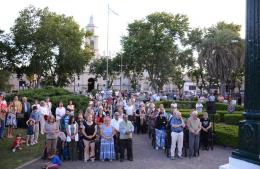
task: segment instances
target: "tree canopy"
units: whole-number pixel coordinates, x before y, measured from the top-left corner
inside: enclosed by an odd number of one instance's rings
[[[187,16],[178,14],[175,15],[163,12],[158,12],[149,15],[144,19],[134,21],[134,22],[129,24],[127,29],[128,31],[128,35],[123,37],[121,42],[123,47],[122,54],[123,58],[124,72],[127,72],[126,76],[134,75],[135,79],[139,77],[140,73],[143,73],[144,70],[148,72],[150,84],[155,90],[162,89],[163,85],[169,82],[171,73],[179,69],[174,68],[178,65],[182,65],[185,67],[192,63],[192,54],[190,50],[187,50],[180,47],[185,43],[182,43],[187,32],[189,28],[188,20]]]
[[[24,74],[28,76],[37,75],[38,86],[42,82],[45,84],[57,86],[63,86],[67,85],[75,74],[80,74],[85,68],[85,67],[93,55],[93,52],[88,45],[84,44],[84,39],[87,34],[85,30],[81,30],[78,24],[74,21],[73,17],[68,17],[64,15],[59,15],[48,10],[48,8],[42,9],[37,9],[32,6],[30,6],[21,11],[19,16],[15,21],[15,25],[11,28],[12,44],[16,50],[15,58],[18,62],[16,71],[19,75]]]
[[[89,73],[95,75],[95,78],[103,78],[103,80],[108,80],[108,84],[108,88],[111,88],[114,80],[116,79],[117,75],[119,75],[120,68],[120,64],[119,66],[117,58],[109,59],[107,60],[107,58],[100,58],[102,59],[97,59],[92,61],[90,64],[89,69]],[[108,63],[109,66],[108,71],[108,79],[107,79],[107,61]]]
[[[244,40],[241,39],[239,33],[240,29],[239,25],[232,24],[228,24],[224,22],[220,22],[215,26],[209,28],[201,42],[199,55],[198,62],[203,68],[207,70],[208,74],[216,79],[220,80],[221,88],[221,95],[225,95],[227,81],[239,71],[243,69],[244,61]]]

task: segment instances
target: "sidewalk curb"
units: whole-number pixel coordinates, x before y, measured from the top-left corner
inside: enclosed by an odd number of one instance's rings
[[[36,158],[28,162],[27,162],[20,166],[15,168],[16,169],[20,169],[35,162],[41,159],[41,157],[37,157],[39,158]]]

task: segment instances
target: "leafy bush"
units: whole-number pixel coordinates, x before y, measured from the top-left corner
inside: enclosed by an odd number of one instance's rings
[[[226,111],[227,113],[227,109],[228,105],[223,103],[218,103],[217,101],[216,106],[216,110],[219,111]],[[235,107],[235,111],[244,111],[244,107],[240,105],[236,105]]]
[[[76,95],[73,94],[66,90],[62,88],[46,87],[47,88],[37,89],[33,90],[33,89],[28,90],[20,91],[17,93],[6,96],[6,100],[9,101],[11,101],[14,97],[16,94],[20,100],[23,96],[27,97],[29,102],[32,103],[37,99],[38,101],[45,100],[47,96],[48,97],[49,97],[52,103],[52,112],[55,113],[55,110],[61,100],[63,102],[64,106],[67,106],[69,100],[72,100],[75,106],[76,110],[76,112],[79,110],[85,110],[87,106],[88,102],[88,98],[84,96]]]
[[[225,112],[218,112],[220,118],[220,122],[224,122],[224,115],[227,113]]]
[[[55,113],[56,108],[58,105],[60,101],[62,101],[65,107],[67,105],[69,100],[72,100],[73,104],[74,104],[76,109],[75,111],[76,115],[78,111],[81,110],[85,111],[88,103],[88,98],[84,96],[72,95],[64,95],[60,96],[54,96],[50,98],[51,101],[53,105],[52,108],[52,112]]]
[[[234,125],[238,125],[239,122],[244,119],[243,115],[241,114],[224,114],[224,123]]]
[[[236,105],[235,110],[238,111],[244,111],[244,107],[240,105]]]
[[[27,97],[29,102],[32,102],[37,99],[38,100],[45,100],[46,97],[59,96],[64,95],[68,95],[72,94],[68,91],[62,88],[48,87],[40,89],[32,89],[20,91],[17,93],[12,94],[7,96],[6,99],[6,100],[10,101],[17,95],[20,99],[24,96],[26,96]]]
[[[214,114],[214,121],[215,123],[219,123],[220,121],[220,117],[218,113]],[[209,114],[209,118],[213,123],[213,114]]]
[[[221,124],[215,124],[215,133],[214,140],[216,144],[223,145],[225,146],[237,148],[238,144],[238,126],[229,125]]]

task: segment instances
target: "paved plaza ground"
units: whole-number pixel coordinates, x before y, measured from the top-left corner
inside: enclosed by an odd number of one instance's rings
[[[172,160],[170,158],[166,158],[166,156],[162,150],[154,150],[151,145],[151,141],[146,134],[144,135],[134,135],[133,152],[134,150],[134,161],[132,162],[127,161],[121,162],[117,161],[109,162],[105,162],[97,161],[93,163],[91,162],[85,163],[81,161],[71,162],[63,162],[62,169],[105,169],[218,169],[219,166],[228,162],[228,158],[232,152],[232,148],[225,148],[221,146],[215,146],[213,151],[209,150],[210,151],[200,151],[200,157],[190,159],[188,158]],[[40,169],[45,161],[40,160],[30,165],[23,168],[25,169]]]

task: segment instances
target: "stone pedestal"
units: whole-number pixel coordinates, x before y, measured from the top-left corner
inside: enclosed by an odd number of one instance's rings
[[[234,158],[230,157],[229,159],[229,163],[221,166],[220,165],[219,169],[260,169],[260,166],[252,163],[247,162],[243,160],[241,160]]]

